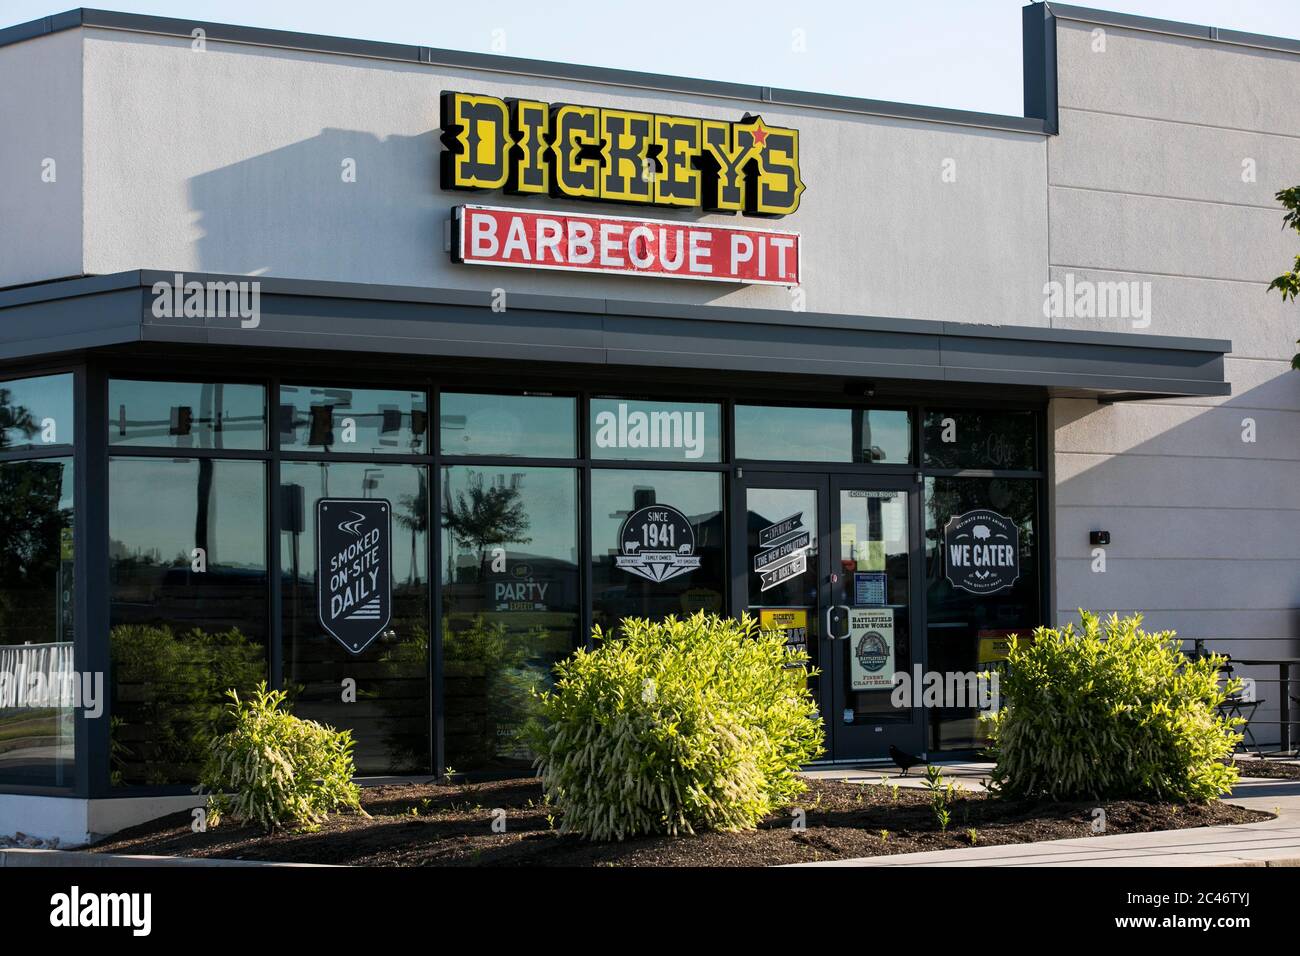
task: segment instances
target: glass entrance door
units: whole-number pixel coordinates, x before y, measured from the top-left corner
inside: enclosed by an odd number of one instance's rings
[[[919,576],[914,573],[914,556],[921,554],[915,492],[897,479],[836,478],[831,481],[829,602],[847,619],[847,637],[826,641],[823,667],[830,683],[828,723],[834,723],[835,759],[887,757],[890,744],[917,756],[924,748],[923,722],[913,685],[918,683],[915,665],[922,665],[920,642],[914,639],[921,597]],[[894,675],[907,675],[900,685]]]
[[[812,682],[826,729],[826,760],[886,759],[890,743],[917,755],[923,748],[921,715],[909,696],[899,707],[893,697],[895,671],[909,673],[919,660],[919,643],[913,640],[919,576],[913,573],[913,556],[920,555],[915,494],[897,479],[843,478],[824,475],[762,473],[748,478],[738,490],[744,510],[736,529],[744,536],[745,609],[766,629],[785,630],[788,642],[806,647],[813,667],[821,672]],[[847,624],[847,636],[832,636],[827,620],[829,612]]]

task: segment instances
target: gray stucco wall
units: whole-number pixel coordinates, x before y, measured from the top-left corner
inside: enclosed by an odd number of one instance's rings
[[[1293,655],[1300,644],[1300,374],[1288,368],[1300,330],[1300,307],[1264,290],[1295,256],[1295,233],[1284,233],[1273,193],[1300,180],[1300,117],[1293,102],[1300,85],[1300,55],[1115,28],[1057,20],[1060,135],[1048,143],[1051,278],[1150,283],[1150,325],[1138,328],[1134,316],[1053,318],[1053,326],[1231,338],[1234,350],[1226,362],[1232,397],[1100,405],[1088,400],[1053,401],[1056,606],[1061,621],[1076,617],[1076,607],[1146,611],[1150,625],[1171,628],[1240,657]],[[1095,572],[1087,531],[1103,528],[1113,532],[1104,574]],[[1276,719],[1277,684],[1259,684],[1260,719]],[[1244,419],[1255,421],[1256,442],[1243,443]],[[1248,669],[1245,676],[1275,677],[1270,669]],[[1242,177],[1253,159],[1254,182]],[[1256,731],[1276,740],[1273,727]]]
[[[807,187],[799,213],[776,222],[744,221],[802,232],[806,310],[1006,324],[1044,324],[1038,300],[1046,271],[1046,139],[1039,134],[987,130],[705,96],[689,96],[576,82],[529,82],[504,74],[213,42],[199,54],[185,40],[86,28],[85,43],[86,202],[85,270],[93,274],[148,267],[429,286],[474,288],[784,309],[793,303],[787,289],[469,267],[451,263],[443,245],[443,225],[453,204],[473,202],[695,219],[699,214],[643,207],[633,209],[440,191],[437,180],[439,92],[448,89],[736,120],[748,110],[801,130],[801,166]],[[358,182],[342,182],[343,159],[356,159]],[[956,160],[957,182],[942,181],[943,162]]]
[[[0,116],[5,127],[0,142],[0,271],[0,287],[82,274],[82,99],[81,42],[76,32],[64,32],[31,40],[0,50]]]

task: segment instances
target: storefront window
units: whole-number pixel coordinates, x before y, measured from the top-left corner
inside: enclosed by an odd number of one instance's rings
[[[429,492],[426,468],[417,465],[338,462],[284,462],[281,467],[281,551],[283,591],[283,682],[297,715],[354,732],[355,762],[359,774],[426,772],[430,769],[428,665],[429,605],[427,554]],[[378,577],[383,564],[367,565],[353,581],[344,580],[331,569],[337,546],[331,543],[318,548],[318,530],[326,521],[317,505],[323,499],[356,499],[378,503],[348,510],[369,521],[363,528],[378,528],[378,542],[390,569],[387,589]],[[358,638],[364,649],[355,654],[343,641],[357,636],[336,626],[333,634],[321,624],[320,585],[324,583],[329,615],[342,606],[356,604],[349,626],[372,629]],[[346,521],[328,527],[331,541],[350,530]],[[317,563],[322,563],[331,580],[320,580]]]
[[[73,463],[70,459],[0,462],[0,597],[0,783],[60,787],[73,784],[74,704],[76,700],[73,665]]]
[[[723,511],[723,477],[720,473],[643,470],[617,470],[597,469],[592,471],[592,496],[593,620],[603,628],[615,628],[624,617],[661,619],[670,615],[689,615],[697,610],[725,613],[726,574],[725,549],[726,524]]]
[[[736,454],[737,459],[827,462],[907,464],[910,460],[911,434],[908,412],[896,410],[737,405],[735,410]]]
[[[924,463],[926,467],[952,469],[1033,470],[1037,468],[1037,415],[1034,411],[974,410],[928,410],[924,418]]]
[[[109,441],[112,445],[215,449],[261,450],[266,448],[266,418],[264,390],[262,386],[242,384],[163,382],[113,379],[109,385]]]
[[[520,730],[533,711],[532,689],[546,687],[554,665],[580,643],[578,475],[573,469],[502,466],[453,466],[443,469],[441,520],[442,529],[443,675],[446,761],[456,769],[529,766],[532,758],[520,738]]]
[[[511,395],[445,392],[440,396],[441,450],[442,455],[521,456],[540,458],[572,458],[576,456],[576,399],[571,397],[535,394]]]
[[[73,443],[73,376],[69,374],[54,375],[5,381],[0,381],[0,451],[21,450],[62,444],[69,445]]]
[[[1042,623],[1038,507],[1039,482],[1034,479],[931,477],[925,480],[926,583],[928,618],[928,670],[947,674],[974,673],[998,668],[1005,659],[1008,636],[1014,633],[1025,639]],[[974,749],[987,743],[986,731],[974,709],[934,708],[930,710],[930,749]]]
[[[110,770],[113,785],[193,783],[223,714],[227,689],[245,693],[266,677],[267,595],[265,499],[266,466],[263,462],[204,459],[111,458],[109,462],[109,562],[111,609],[112,708]]]
[[[278,428],[282,448],[369,454],[423,454],[426,448],[427,418],[426,396],[422,391],[296,386],[285,385],[280,388]]]
[[[593,398],[590,403],[591,458],[599,460],[632,460],[687,463],[694,462],[717,462],[721,460],[721,412],[718,404],[663,401],[641,401],[618,398]]]

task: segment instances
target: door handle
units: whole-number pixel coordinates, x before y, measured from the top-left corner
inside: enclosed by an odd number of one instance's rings
[[[826,634],[829,639],[835,640],[846,639],[849,635],[849,607],[842,605],[829,605],[826,611]]]

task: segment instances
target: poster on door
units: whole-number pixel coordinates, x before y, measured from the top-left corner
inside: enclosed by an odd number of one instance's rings
[[[894,613],[893,608],[850,608],[849,613],[850,686],[853,691],[891,689],[893,684],[895,648]]]
[[[787,645],[798,647],[806,647],[808,634],[808,610],[804,608],[762,608],[760,612],[760,630],[765,631],[778,631],[784,634]]]

